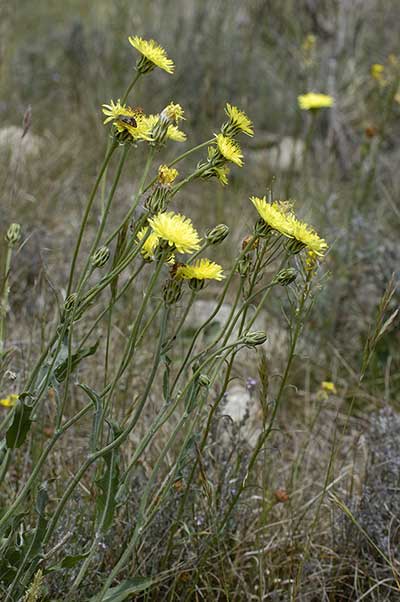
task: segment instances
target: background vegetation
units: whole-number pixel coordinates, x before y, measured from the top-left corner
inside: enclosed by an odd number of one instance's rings
[[[257,365],[244,355],[233,377],[231,398],[249,400],[246,413],[237,421],[220,417],[207,445],[198,480],[176,546],[164,541],[165,528],[176,516],[181,498],[179,482],[140,547],[139,574],[149,579],[142,600],[396,600],[399,594],[399,476],[398,409],[400,370],[397,281],[400,256],[399,89],[400,64],[397,23],[400,17],[398,0],[291,0],[205,1],[67,0],[60,2],[18,0],[0,7],[0,131],[1,233],[14,221],[22,225],[23,238],[14,256],[10,276],[10,309],[7,320],[7,346],[11,351],[3,371],[1,397],[19,392],[51,332],[64,300],[71,254],[85,204],[107,144],[100,105],[121,95],[131,78],[135,59],[127,35],[154,37],[177,63],[173,78],[158,70],[139,82],[133,100],[151,114],[172,100],[186,108],[184,127],[192,145],[207,139],[222,121],[225,101],[243,108],[254,122],[256,136],[244,144],[246,168],[234,171],[225,189],[215,181],[191,185],[174,201],[176,209],[190,215],[201,230],[223,221],[233,232],[216,257],[224,266],[252,227],[254,216],[247,199],[251,194],[298,199],[302,217],[314,224],[331,246],[321,274],[320,289],[291,372],[290,384],[279,414],[277,428],[264,451],[256,477],[220,539],[213,538],[213,525],[224,513],[236,481],[244,470],[262,414],[258,400],[263,383],[282,371],[288,332],[281,316],[282,297],[271,297],[265,324],[271,343]],[[156,451],[149,450],[131,486],[131,495],[75,600],[83,600],[94,593],[115,561],[116,541],[123,545],[134,515]],[[83,553],[92,534],[84,508],[97,495],[82,483],[52,544],[63,557]],[[3,500],[15,496],[47,439],[53,418],[50,402],[16,471],[8,476]],[[84,450],[85,429],[73,430],[46,468],[48,482],[68,479],[80,465],[79,450]],[[135,153],[123,174],[111,220],[117,224],[130,206],[132,188],[143,167],[141,153]],[[298,108],[297,96],[312,89],[335,97],[335,106],[314,119]],[[44,600],[63,600],[71,577],[48,574],[41,594]],[[133,321],[129,297],[118,311],[112,349],[122,347],[126,325]],[[119,396],[137,387],[148,366],[146,355],[131,371]],[[21,140],[17,130],[29,105],[33,113],[29,135]],[[102,379],[103,362],[85,365],[92,384]],[[83,247],[87,252],[97,225],[94,214]],[[76,386],[73,392],[76,410],[87,400]],[[374,78],[370,68],[377,63],[384,65],[383,75]],[[215,289],[208,287],[204,297],[211,302]],[[106,323],[98,328],[98,337],[105,336]],[[328,391],[320,384],[327,381],[335,385]],[[163,162],[174,156],[168,146]]]

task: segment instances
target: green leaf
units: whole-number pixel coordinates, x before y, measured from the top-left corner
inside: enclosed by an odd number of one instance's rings
[[[102,399],[93,389],[88,386],[83,384],[79,384],[80,388],[82,388],[88,396],[93,403],[95,407],[95,413],[93,419],[93,425],[91,433],[90,443],[90,447],[92,452],[96,451],[101,431],[101,428],[103,420],[103,403]]]
[[[83,560],[89,555],[89,551],[83,554],[73,555],[69,555],[63,558],[59,564],[53,565],[49,567],[45,570],[46,574],[52,572],[58,571],[63,569],[67,569],[74,568],[77,564]]]
[[[116,505],[116,496],[119,484],[118,450],[113,449],[103,457],[106,466],[103,475],[98,479],[96,481],[100,491],[96,499],[97,517],[100,530],[104,533],[111,526]]]
[[[9,449],[17,448],[21,447],[24,442],[31,427],[32,421],[30,418],[32,410],[32,406],[27,405],[22,401],[20,399],[15,408],[13,421],[6,433],[6,442]]]
[[[81,349],[72,355],[71,362],[71,372],[76,368],[83,359],[92,355],[96,352],[99,345],[99,340],[93,346],[86,348]],[[68,357],[66,357],[55,367],[54,374],[57,380],[61,382],[66,378],[68,367]]]
[[[104,596],[102,598],[102,602],[123,602],[129,596],[144,591],[156,582],[152,578],[138,577],[126,580],[117,586],[108,589]],[[99,598],[95,596],[90,599],[89,602],[93,602]]]

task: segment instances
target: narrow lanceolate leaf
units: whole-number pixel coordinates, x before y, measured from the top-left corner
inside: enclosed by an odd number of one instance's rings
[[[102,602],[123,602],[130,596],[148,589],[155,582],[152,578],[136,577],[124,581],[117,586],[108,589],[102,598]],[[93,602],[99,598],[95,596],[88,602]]]
[[[104,411],[103,410],[103,402],[101,397],[90,387],[84,384],[78,385],[83,389],[93,403],[95,407],[95,412],[93,418],[93,423],[91,435],[90,440],[90,448],[92,452],[96,451],[98,447],[102,424]]]
[[[99,344],[98,340],[93,346],[86,348],[81,349],[72,355],[71,362],[71,372],[76,368],[83,359],[92,355],[96,352]],[[58,382],[62,382],[66,377],[68,369],[68,357],[60,362],[56,367],[54,371],[54,374]]]
[[[6,441],[8,449],[21,447],[24,442],[30,429],[32,422],[31,418],[32,407],[20,400],[15,408],[13,421],[6,434]]]
[[[96,499],[97,519],[98,528],[101,532],[105,532],[111,526],[116,505],[116,496],[119,484],[119,476],[118,453],[116,449],[114,449],[104,456],[105,468],[103,475],[95,481],[100,491]]]

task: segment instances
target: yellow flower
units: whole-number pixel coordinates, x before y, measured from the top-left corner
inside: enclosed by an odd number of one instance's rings
[[[160,242],[159,237],[151,230],[149,235],[148,235],[141,248],[141,253],[144,259],[148,261],[153,261],[156,259],[155,252]],[[150,229],[147,227],[143,227],[137,234],[137,238],[139,243],[140,243]],[[173,253],[172,253],[166,258],[166,262],[171,265],[175,263],[175,257]]]
[[[328,247],[326,241],[319,236],[311,226],[299,220],[292,214],[287,216],[287,235],[293,238],[302,246],[309,247],[307,248],[319,256],[323,256]]]
[[[221,166],[223,167],[215,167],[214,170],[215,175],[220,183],[224,186],[228,184],[228,176],[230,172],[230,171],[229,167],[225,166]]]
[[[148,140],[154,140],[154,131],[156,127],[160,121],[160,115],[149,115],[144,117],[143,122],[143,128],[145,135],[143,139]],[[166,138],[178,142],[182,142],[186,141],[186,134],[182,131],[176,126],[172,124],[169,124],[166,130]]]
[[[289,218],[291,207],[290,203],[279,201],[275,201],[271,203],[267,202],[266,197],[260,198],[252,196],[250,199],[261,217],[267,225],[268,225],[273,229],[286,236],[291,236],[288,232],[289,226]]]
[[[150,232],[143,244],[141,248],[141,253],[143,257],[147,260],[154,260],[154,253],[159,243],[159,238],[155,233],[150,231]],[[137,237],[139,244],[146,235],[149,230],[149,227],[143,227],[137,234]]]
[[[176,274],[177,277],[188,279],[195,279],[200,280],[211,279],[219,281],[224,278],[222,267],[206,258],[202,259],[198,260],[193,265],[183,265],[178,267]]]
[[[15,405],[19,397],[19,395],[15,394],[11,394],[6,397],[7,398],[1,399],[0,400],[0,405],[7,408],[12,407]]]
[[[127,132],[134,140],[150,140],[148,133],[148,127],[145,115],[137,109],[132,108],[125,105],[121,105],[119,98],[116,103],[112,99],[109,104],[102,104],[102,112],[107,116],[103,123],[106,125],[111,122],[119,133]]]
[[[239,144],[234,140],[226,136],[219,132],[216,137],[216,142],[218,149],[219,153],[228,161],[232,162],[241,167],[243,166],[243,155],[240,148]]]
[[[170,168],[166,165],[160,165],[158,171],[158,180],[161,184],[166,185],[173,183],[176,178],[179,174],[178,170],[173,168]]]
[[[157,67],[171,74],[174,72],[174,64],[172,60],[167,57],[166,51],[153,40],[149,40],[147,41],[138,36],[130,36],[129,41],[132,46],[141,53],[142,57],[137,66],[138,70],[142,73],[148,72]]]
[[[246,114],[235,106],[226,103],[225,112],[229,118],[229,123],[223,126],[222,131],[225,135],[234,135],[239,132],[243,132],[249,136],[253,136],[254,134],[253,126],[252,121],[248,118]]]
[[[321,389],[329,393],[331,393],[335,395],[337,394],[337,390],[335,385],[333,382],[327,381],[322,381],[321,385]]]
[[[180,104],[171,103],[165,107],[162,112],[162,116],[165,116],[169,121],[173,121],[177,124],[180,120],[184,120],[184,111]]]
[[[190,253],[199,249],[201,240],[198,234],[194,228],[190,219],[174,212],[167,212],[158,214],[149,220],[149,224],[152,228],[155,234],[161,239],[165,240],[171,246],[175,247],[178,252],[183,253]]]
[[[334,99],[330,96],[325,94],[311,92],[306,94],[298,96],[298,101],[299,107],[303,110],[308,110],[332,107],[334,103]]]
[[[376,63],[371,66],[371,75],[376,81],[383,82],[385,78],[384,77],[384,73],[385,69],[384,65]]]

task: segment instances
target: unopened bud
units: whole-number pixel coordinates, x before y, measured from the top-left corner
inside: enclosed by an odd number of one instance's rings
[[[198,382],[201,386],[208,387],[210,386],[211,382],[209,378],[206,374],[202,373],[203,374],[200,374],[198,378]]]
[[[76,302],[77,298],[77,293],[72,293],[65,299],[64,306],[65,312],[70,312],[73,308]]]
[[[273,284],[279,284],[283,286],[287,286],[295,280],[297,276],[297,271],[293,268],[287,268],[280,270],[276,275],[273,280]]]
[[[147,198],[145,202],[145,208],[151,212],[155,214],[159,213],[165,210],[167,205],[168,196],[170,195],[170,188],[163,186],[156,186],[151,192]]]
[[[252,331],[254,332],[249,332],[243,337],[243,341],[245,345],[250,346],[254,346],[261,345],[266,342],[267,338],[266,332],[262,331]]]
[[[107,262],[110,256],[110,251],[108,247],[104,246],[103,246],[96,250],[91,259],[91,262],[94,268],[100,268],[104,266]]]
[[[166,305],[172,305],[176,303],[180,298],[182,294],[182,282],[172,279],[166,282],[163,289],[163,298]]]
[[[250,270],[252,261],[250,255],[246,255],[240,259],[237,266],[237,271],[240,275],[242,278],[246,277]]]
[[[12,223],[9,227],[7,231],[5,239],[10,245],[14,245],[15,244],[20,240],[21,236],[21,228],[20,224],[14,223]]]
[[[205,238],[208,243],[212,245],[216,245],[221,243],[229,234],[229,227],[224,224],[219,224],[208,231]]]

